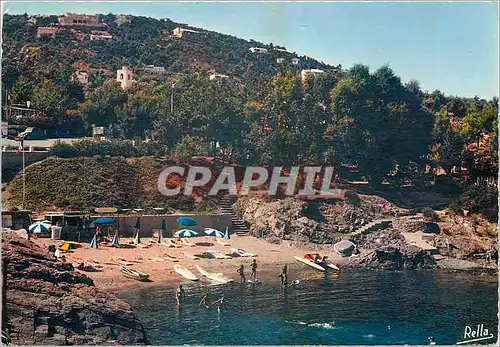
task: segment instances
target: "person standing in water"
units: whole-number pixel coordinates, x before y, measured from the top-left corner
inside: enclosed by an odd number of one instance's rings
[[[176,296],[177,305],[180,306],[182,301],[183,301],[185,294],[184,290],[182,285],[178,285],[180,286],[177,288],[175,296]]]
[[[432,336],[428,338],[430,346],[431,345],[435,345],[437,344],[434,337],[433,338]]]
[[[287,269],[287,265],[285,264],[280,275],[279,276],[281,281],[281,285],[285,285],[288,284]]]
[[[237,271],[240,275],[240,283],[245,283],[246,281],[245,275],[244,272],[244,266],[243,263]]]
[[[251,273],[251,277],[253,281],[253,282],[257,282],[256,275],[256,271],[258,266],[256,260],[257,259],[253,259],[253,261],[251,265],[252,272]]]

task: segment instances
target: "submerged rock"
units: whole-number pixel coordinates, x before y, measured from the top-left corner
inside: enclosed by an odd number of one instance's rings
[[[6,300],[6,315],[7,321],[4,328],[8,333],[12,343],[26,345],[112,344],[134,345],[147,343],[144,329],[127,303],[111,294],[97,289],[90,278],[74,270],[72,265],[59,263],[52,255],[35,244],[20,237],[14,233],[4,233],[2,259],[5,268],[6,282],[5,294]]]

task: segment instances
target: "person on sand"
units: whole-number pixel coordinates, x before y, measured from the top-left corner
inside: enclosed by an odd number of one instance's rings
[[[240,283],[245,283],[246,281],[245,275],[244,272],[244,266],[243,263],[237,271],[240,275]]]
[[[177,305],[180,306],[182,301],[183,301],[185,294],[184,290],[182,285],[178,285],[180,286],[177,288],[175,296],[176,296]]]
[[[251,273],[251,277],[254,283],[255,282],[257,281],[256,276],[256,271],[258,266],[256,260],[257,259],[253,259],[253,261],[251,265],[252,272]]]

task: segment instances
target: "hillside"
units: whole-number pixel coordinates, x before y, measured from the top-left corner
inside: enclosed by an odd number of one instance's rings
[[[282,57],[288,67],[296,71],[309,68],[328,69],[332,67],[305,56],[301,57],[298,65],[292,65],[292,59],[298,55],[291,52],[284,52],[284,47],[275,46],[254,41],[248,41],[232,36],[189,26],[166,19],[159,20],[152,18],[132,16],[131,21],[120,26],[116,24],[114,15],[99,15],[101,21],[107,25],[106,31],[114,38],[107,40],[89,40],[88,35],[93,31],[89,28],[79,28],[73,31],[58,32],[55,38],[43,37],[37,38],[37,27],[57,24],[57,16],[36,17],[36,25],[28,21],[30,17],[26,15],[6,15],[4,19],[3,33],[4,65],[9,70],[3,75],[8,78],[5,82],[8,89],[12,88],[11,81],[20,75],[26,76],[27,67],[22,64],[33,58],[28,56],[27,51],[36,52],[37,64],[31,67],[38,70],[42,68],[52,69],[56,64],[59,70],[67,75],[78,69],[114,76],[117,69],[124,65],[135,67],[150,65],[165,67],[167,76],[182,75],[198,72],[206,73],[211,71],[237,77],[244,82],[254,79],[273,76],[280,70],[276,59]],[[203,33],[194,37],[172,37],[172,31],[178,27]],[[269,49],[269,54],[259,55],[249,51],[249,47],[260,47]]]
[[[210,198],[201,198],[195,193],[193,197],[187,197],[183,195],[170,198],[159,194],[156,187],[159,174],[165,165],[151,157],[137,158],[79,158],[65,159],[52,157],[27,167],[26,172],[26,208],[38,211],[45,210],[68,210],[91,209],[97,207],[140,208],[146,208],[163,207],[168,212],[180,211],[201,212],[213,211],[216,207]],[[8,187],[4,195],[4,204],[11,207],[20,207],[22,203],[22,174],[18,174]]]

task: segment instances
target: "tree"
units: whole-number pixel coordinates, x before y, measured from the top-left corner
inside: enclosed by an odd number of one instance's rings
[[[433,116],[421,108],[420,91],[413,85],[411,90],[407,89],[389,67],[385,66],[370,74],[369,69],[364,66],[357,65],[350,70],[349,75],[341,80],[333,89],[331,93],[334,122],[333,144],[337,149],[338,157],[345,163],[357,165],[372,184],[379,184],[384,176],[397,166],[402,169],[412,162],[419,162],[427,154],[433,122]]]
[[[131,138],[136,136],[143,137],[150,132],[154,120],[159,118],[162,111],[162,106],[164,106],[164,91],[162,87],[158,87],[154,84],[142,84],[133,88],[129,92],[126,102],[117,106],[115,110],[117,118],[117,125],[125,138]]]
[[[101,86],[89,92],[86,96],[86,100],[79,105],[79,109],[88,127],[92,124],[99,126],[109,126],[117,121],[117,117],[115,109],[126,101],[126,93],[122,90],[120,86],[116,81],[108,80]]]
[[[201,155],[205,152],[202,147],[202,143],[199,138],[194,137],[187,135],[180,142],[176,144],[174,150],[178,157],[181,163],[188,163],[192,157],[197,155]]]

